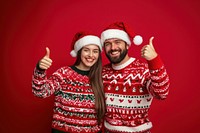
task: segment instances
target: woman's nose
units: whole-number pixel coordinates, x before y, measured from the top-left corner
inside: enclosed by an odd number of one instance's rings
[[[91,50],[89,53],[90,58],[91,57],[93,56],[93,52]]]

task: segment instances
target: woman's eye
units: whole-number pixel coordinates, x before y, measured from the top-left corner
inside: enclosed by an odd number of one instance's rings
[[[95,51],[93,52],[95,53],[99,53],[99,51],[97,50]]]
[[[84,49],[85,52],[89,51],[87,50],[89,49]]]

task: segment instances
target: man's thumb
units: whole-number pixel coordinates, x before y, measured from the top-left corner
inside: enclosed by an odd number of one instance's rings
[[[46,49],[46,55],[44,56],[49,57],[50,57],[50,50],[47,46]]]
[[[154,48],[153,43],[153,41],[154,37],[151,37],[149,41],[149,45],[153,46],[151,47]]]

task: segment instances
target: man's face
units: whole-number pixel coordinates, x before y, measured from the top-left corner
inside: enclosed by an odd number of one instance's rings
[[[121,62],[126,56],[128,51],[128,45],[123,40],[115,38],[111,39],[109,39],[104,42],[104,47],[105,53],[107,57],[110,61],[113,64],[117,64]]]

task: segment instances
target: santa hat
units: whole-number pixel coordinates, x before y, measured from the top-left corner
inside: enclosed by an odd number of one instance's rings
[[[90,44],[94,44],[98,46],[102,52],[102,48],[100,38],[98,36],[91,34],[90,34],[87,32],[83,32],[85,31],[76,33],[72,41],[72,45],[71,43],[72,49],[71,47],[72,51],[71,50],[70,54],[72,57],[76,57],[77,56],[77,52],[83,47]]]
[[[122,22],[116,22],[110,25],[102,32],[101,37],[101,41],[102,45],[104,44],[105,40],[113,38],[123,39],[121,40],[125,41],[129,46],[130,44],[131,46],[132,40],[135,45],[139,45],[142,44],[143,40],[141,36],[140,35],[136,35],[132,32],[130,28],[128,28],[127,24],[126,24]]]

